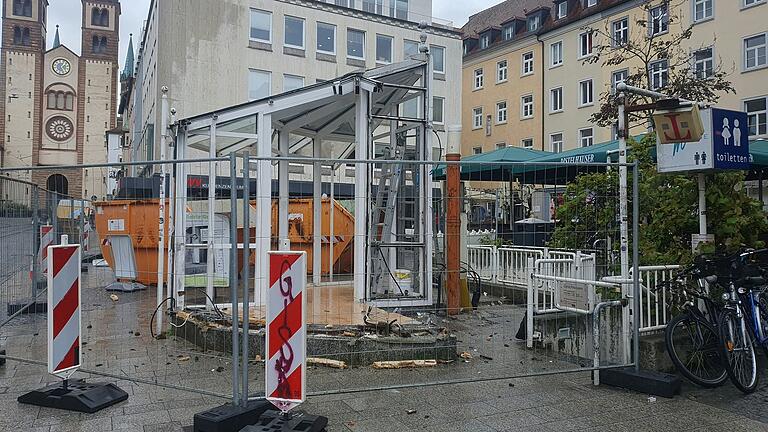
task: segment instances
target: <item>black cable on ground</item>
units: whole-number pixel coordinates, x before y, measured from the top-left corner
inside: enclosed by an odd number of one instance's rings
[[[405,294],[395,276],[391,270],[383,253],[382,249],[378,246],[378,250],[381,256],[383,262],[392,279],[395,283],[399,290],[401,295],[405,295]]]

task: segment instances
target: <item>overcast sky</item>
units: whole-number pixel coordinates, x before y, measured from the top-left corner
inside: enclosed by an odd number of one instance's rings
[[[50,34],[48,39],[49,49],[53,42],[53,36],[57,24],[60,25],[60,35],[62,43],[77,53],[80,53],[81,37],[81,0],[50,0],[48,27]],[[123,0],[121,4],[122,10],[120,30],[120,64],[123,68],[130,33],[134,33],[134,44],[137,45],[143,22],[147,17],[150,0]],[[470,15],[475,13],[501,1],[497,0],[433,0],[434,17],[453,21],[455,26],[460,27],[465,23]]]

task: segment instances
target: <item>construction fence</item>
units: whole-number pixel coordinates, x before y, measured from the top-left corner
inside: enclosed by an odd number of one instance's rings
[[[459,200],[464,232],[474,204],[472,196],[447,197],[444,180],[447,162],[297,158],[256,158],[243,152],[229,157],[99,166],[0,170],[0,271],[0,311],[4,317],[0,332],[9,360],[39,364],[46,356],[46,319],[33,304],[46,296],[41,245],[60,243],[62,235],[83,246],[82,340],[84,363],[79,373],[227,398],[242,391],[254,399],[264,396],[266,258],[260,251],[286,249],[307,253],[308,395],[495,380],[534,375],[598,370],[632,364],[632,283],[621,279],[622,263],[630,268],[633,244],[622,261],[618,164],[499,163],[495,172],[464,180],[474,188],[508,188],[507,200],[493,203],[494,244],[461,245],[461,314],[447,310],[446,217],[449,199]],[[642,268],[642,327],[658,329],[668,319],[664,296],[649,289],[674,268]],[[84,174],[86,169],[119,172],[117,183],[110,189],[102,177]],[[31,184],[33,172],[68,184]],[[476,171],[478,163],[458,163],[462,171]],[[259,183],[269,186],[269,196],[258,195]],[[630,203],[634,166],[628,164]],[[638,221],[630,213],[625,235]],[[280,173],[288,173],[288,181],[280,182]]]

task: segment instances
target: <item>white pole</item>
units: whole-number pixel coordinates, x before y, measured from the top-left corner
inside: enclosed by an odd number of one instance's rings
[[[368,165],[358,163],[355,167],[355,220],[354,225],[355,229],[354,246],[354,283],[355,301],[361,302],[369,296],[366,295],[367,275],[366,271],[367,265],[367,258],[366,245],[368,222],[368,205],[369,201],[368,192],[369,188],[368,177]],[[357,159],[364,160],[368,159],[370,134],[369,129],[369,93],[360,87],[355,107],[356,111],[355,144],[355,154]]]
[[[165,240],[166,188],[166,165],[162,163],[159,196],[159,222],[157,262],[157,278],[156,307],[159,309],[163,301],[164,293],[164,276],[165,252]],[[168,118],[169,114],[168,91],[168,86],[163,86],[161,90],[162,94],[161,107],[161,127],[160,160],[164,163],[167,159],[166,149],[168,137]],[[162,331],[163,325],[163,313],[161,310],[157,315],[155,333],[159,335]]]
[[[208,166],[209,170],[208,181],[208,196],[207,257],[206,261],[207,267],[206,290],[207,297],[206,300],[207,309],[213,309],[215,293],[214,288],[215,266],[215,257],[214,240],[215,236],[216,176],[216,170],[217,164],[214,162],[209,162]],[[210,128],[209,151],[209,157],[212,159],[216,157],[216,123],[217,117],[213,116]]]
[[[628,170],[626,165],[627,161],[627,129],[625,111],[626,92],[619,92],[618,119],[619,149],[619,161],[620,165],[619,170],[620,177],[619,181],[620,205],[620,255],[621,279],[625,281],[629,279],[628,225],[628,191],[627,182]],[[625,308],[622,315],[622,321],[624,337],[624,355],[626,363],[630,361],[630,340],[631,336],[630,317],[630,313],[634,313],[634,311],[630,311]],[[622,289],[623,295],[627,297],[632,295],[631,289],[631,285],[623,284]]]
[[[699,208],[699,219],[700,233],[702,237],[708,235],[707,228],[707,216],[706,193],[706,179],[704,173],[698,173],[698,186]]]
[[[279,246],[281,250],[290,250],[289,241],[289,228],[288,224],[289,210],[289,163],[282,160],[278,162],[279,190],[278,216],[279,232]],[[289,157],[289,146],[290,133],[286,130],[279,131],[279,152],[281,157]]]
[[[313,284],[316,288],[321,282],[322,250],[322,245],[321,241],[322,235],[322,168],[319,162],[313,163],[313,243],[312,276]],[[321,150],[322,140],[316,137],[313,141],[313,157],[317,159],[321,158]]]
[[[172,266],[174,261],[173,254],[173,248],[170,247],[175,234],[175,224],[174,220],[175,208],[175,187],[169,188],[170,194],[168,201],[170,205],[166,209],[166,216],[165,221],[168,231],[168,245],[167,262],[166,291],[165,296],[170,298],[172,295]],[[171,109],[171,113],[170,118],[171,124],[175,124],[175,109]],[[168,144],[170,145],[173,142],[172,137]],[[175,178],[170,183],[175,185]],[[173,176],[173,170],[171,170],[171,176]]]
[[[334,243],[335,235],[334,219],[335,209],[335,172],[336,168],[335,164],[331,164],[330,193],[330,205],[329,218],[330,230],[329,237],[330,241],[329,248],[329,279],[332,283],[334,276],[334,266],[335,262],[334,255],[335,247],[334,249],[335,241]]]
[[[256,199],[256,207],[257,215],[255,223],[256,228],[255,241],[256,250],[255,255],[254,302],[257,307],[265,304],[266,292],[268,288],[268,253],[271,247],[272,211],[272,174],[272,163],[268,160],[259,160],[257,164]],[[257,158],[271,158],[272,144],[272,121],[271,114],[261,113],[258,129]]]

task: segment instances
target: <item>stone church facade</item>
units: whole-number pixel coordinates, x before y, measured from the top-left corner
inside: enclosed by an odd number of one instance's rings
[[[120,2],[116,0],[82,0],[82,52],[80,56],[59,42],[58,25],[52,49],[46,50],[47,25],[46,21],[47,0],[1,0],[3,9],[0,73],[4,83],[0,91],[0,162],[3,167],[36,166],[52,167],[48,170],[14,172],[13,177],[32,182],[44,188],[77,198],[106,198],[108,168],[97,168],[64,170],[56,167],[73,165],[105,163],[108,159],[104,133],[116,127]]]

